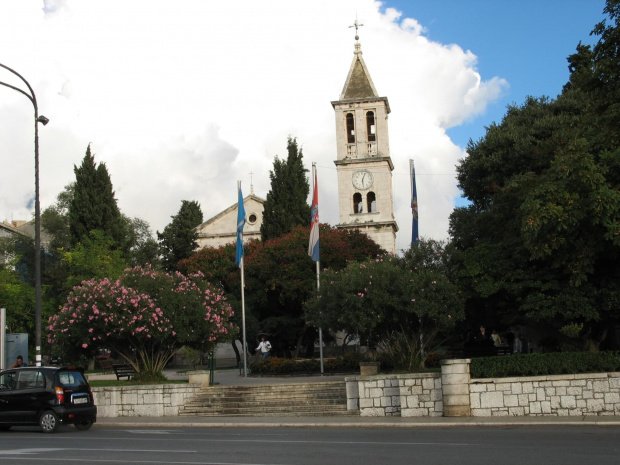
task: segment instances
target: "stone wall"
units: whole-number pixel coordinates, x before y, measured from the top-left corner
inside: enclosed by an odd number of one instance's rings
[[[400,416],[404,417],[425,416],[443,416],[443,407],[441,383],[441,377],[439,373],[422,373],[420,374],[409,374],[378,376],[370,376],[345,378],[347,390],[347,406],[349,411],[359,411],[360,416]]]
[[[472,379],[469,386],[470,394],[471,416],[583,416],[620,415],[620,373],[585,374],[486,379]]]
[[[98,417],[130,417],[134,416],[143,417],[177,416],[181,406],[195,396],[201,388],[201,384],[163,384],[159,385],[123,386],[93,387],[92,390],[98,410]]]

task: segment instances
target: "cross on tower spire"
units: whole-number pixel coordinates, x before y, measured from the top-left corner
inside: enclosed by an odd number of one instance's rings
[[[355,39],[357,41],[359,41],[358,31],[359,27],[361,27],[365,25],[358,23],[357,16],[353,25],[349,26],[349,28],[355,27],[356,32]]]

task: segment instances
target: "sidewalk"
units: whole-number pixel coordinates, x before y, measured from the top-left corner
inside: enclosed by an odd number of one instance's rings
[[[535,425],[620,426],[620,417],[616,416],[528,417],[362,417],[355,415],[345,415],[341,416],[324,416],[302,417],[288,416],[238,417],[231,416],[213,417],[186,416],[163,417],[130,417],[98,418],[97,425],[102,426],[141,428],[212,427],[389,427],[443,427],[466,426],[531,426]],[[353,375],[342,375],[274,377],[241,377],[238,370],[217,370],[214,374],[214,383],[223,386],[277,384],[290,384],[295,383],[341,381]],[[169,379],[187,379],[187,375],[177,373],[175,369],[164,372]]]

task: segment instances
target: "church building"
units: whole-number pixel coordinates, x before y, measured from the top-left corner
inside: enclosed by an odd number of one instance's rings
[[[335,112],[337,144],[337,159],[335,163],[337,170],[339,202],[339,221],[338,228],[355,229],[365,233],[386,251],[396,254],[396,233],[398,229],[394,214],[392,180],[393,163],[390,157],[388,130],[388,116],[390,109],[387,97],[379,97],[363,59],[358,35],[356,35],[354,57],[339,100],[331,102]]]

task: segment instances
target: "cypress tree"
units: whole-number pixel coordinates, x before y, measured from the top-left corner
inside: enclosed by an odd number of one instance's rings
[[[74,166],[74,171],[76,178],[73,196],[69,205],[69,226],[72,246],[78,244],[84,236],[89,235],[91,231],[99,230],[114,241],[113,247],[117,249],[123,249],[125,245],[125,228],[113,189],[111,179],[104,163],[96,164],[89,144],[84,158],[80,167]]]
[[[191,201],[183,200],[181,207],[177,215],[172,216],[172,221],[164,229],[161,233],[157,231],[158,239],[162,256],[162,261],[164,268],[168,271],[176,270],[178,262],[191,256],[198,246],[197,240],[198,234],[195,228],[203,222],[203,215],[199,204],[195,201]]]
[[[306,174],[308,170],[304,169],[302,149],[298,145],[296,139],[289,137],[287,143],[288,156],[286,160],[281,160],[276,156],[274,162],[274,170],[270,171],[271,189],[267,196],[264,204],[263,221],[261,227],[262,241],[281,236],[288,233],[297,225],[310,225],[310,207],[307,203],[310,188]]]

